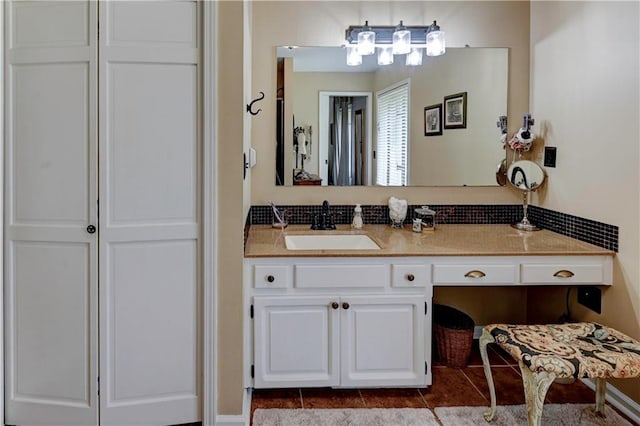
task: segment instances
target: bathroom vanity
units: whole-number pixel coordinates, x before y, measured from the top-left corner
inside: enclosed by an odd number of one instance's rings
[[[611,285],[612,279],[612,264],[614,252],[548,231],[529,233],[516,230],[507,225],[443,225],[432,233],[412,233],[410,226],[397,230],[385,225],[366,225],[357,232],[344,225],[335,231],[310,231],[307,226],[291,226],[284,230],[254,224],[250,230],[245,249],[244,269],[245,347],[245,386],[257,388],[310,387],[419,387],[431,384],[431,314],[433,286]],[[288,249],[285,243],[286,235],[367,235],[379,248],[363,249]]]

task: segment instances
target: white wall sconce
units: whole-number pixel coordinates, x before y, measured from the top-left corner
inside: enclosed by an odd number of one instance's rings
[[[405,54],[406,58],[405,64],[409,66],[422,65],[423,50],[427,56],[442,56],[446,51],[445,34],[434,20],[430,26],[404,26],[402,20],[398,26],[370,26],[366,20],[364,26],[350,26],[346,29],[345,36],[347,51],[347,65],[356,66],[362,63],[361,56],[373,54],[378,50],[378,65],[385,65],[393,63],[393,55]]]

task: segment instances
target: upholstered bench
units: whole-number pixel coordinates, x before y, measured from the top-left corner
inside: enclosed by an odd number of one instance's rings
[[[596,323],[581,322],[556,325],[523,325],[493,324],[485,326],[480,341],[480,349],[484,370],[490,391],[491,409],[485,415],[486,421],[491,421],[495,415],[496,403],[495,389],[487,353],[487,344],[495,342],[518,362],[522,374],[529,426],[540,426],[543,405],[547,391],[554,380],[558,381],[582,378],[596,379],[596,412],[603,416],[606,388],[606,379],[611,378],[629,378],[640,377],[640,342],[633,339],[613,329]]]

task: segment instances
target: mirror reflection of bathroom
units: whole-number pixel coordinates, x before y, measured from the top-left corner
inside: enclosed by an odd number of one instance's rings
[[[519,189],[527,191],[535,191],[544,182],[545,176],[543,169],[535,162],[527,160],[520,160],[512,163],[507,170],[507,176],[509,183]]]

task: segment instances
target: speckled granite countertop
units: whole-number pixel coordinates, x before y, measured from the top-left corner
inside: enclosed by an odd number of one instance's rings
[[[366,225],[360,230],[352,230],[349,225],[339,225],[336,231],[311,231],[308,225],[292,225],[283,230],[273,228],[269,225],[255,225],[251,226],[245,248],[245,258],[274,257],[338,257],[431,256],[493,256],[544,255],[616,255],[613,251],[606,249],[546,230],[524,233],[507,225],[440,225],[432,232],[413,233],[409,224],[402,229],[393,229],[387,225]],[[380,250],[287,250],[284,243],[284,236],[288,234],[323,234],[321,233],[344,234],[365,234],[372,238],[381,248]]]

